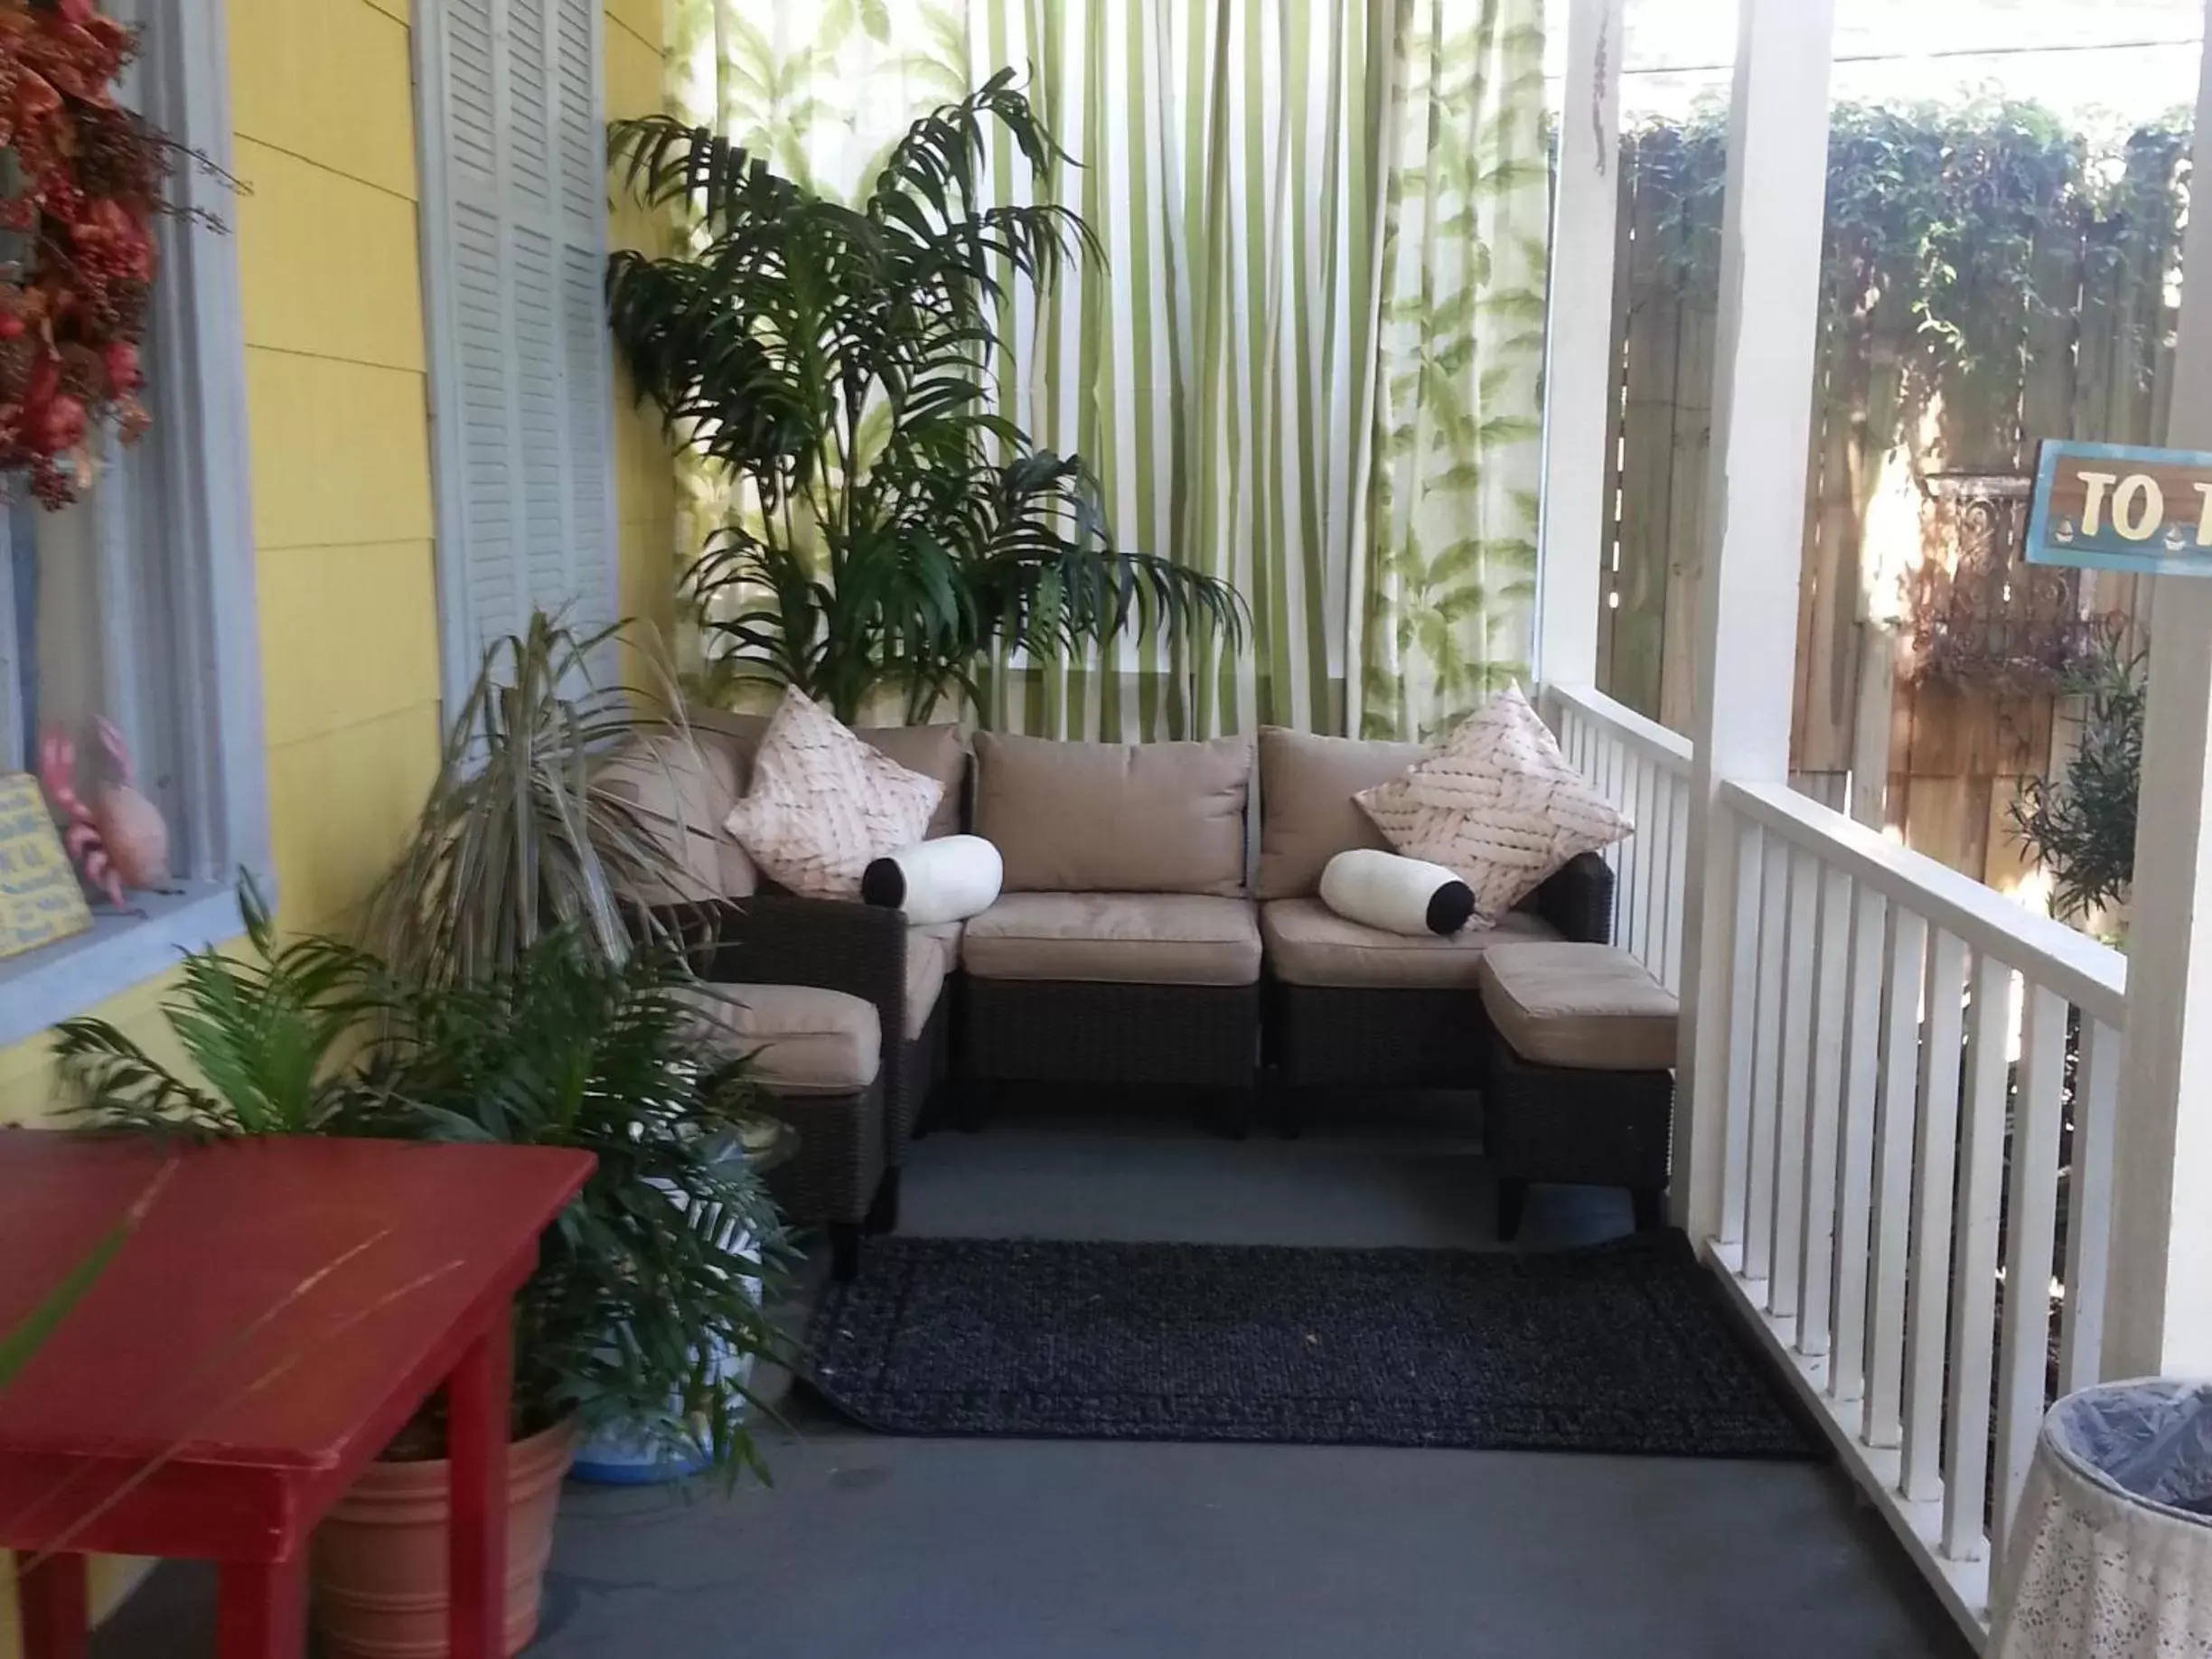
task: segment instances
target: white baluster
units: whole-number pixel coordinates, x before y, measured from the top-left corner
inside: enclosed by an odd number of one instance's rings
[[[1793,848],[1789,865],[1787,942],[1783,975],[1784,1003],[1780,1083],[1774,1152],[1773,1193],[1775,1214],[1772,1270],[1767,1308],[1779,1319],[1798,1314],[1801,1247],[1804,1225],[1803,1165],[1805,1158],[1808,1069],[1814,1046],[1812,1026],[1821,867],[1809,852]]]
[[[1879,1073],[1887,906],[1879,890],[1861,886],[1854,892],[1842,1049],[1832,1299],[1833,1337],[1829,1356],[1828,1393],[1841,1404],[1863,1397],[1870,1259],[1873,1248],[1870,1229]]]
[[[1765,839],[1760,890],[1758,945],[1756,957],[1755,1056],[1751,1077],[1747,1156],[1743,1277],[1762,1282],[1771,1278],[1774,1236],[1775,1146],[1782,1080],[1783,984],[1786,957],[1790,848],[1777,835]]]
[[[1836,1251],[1836,1133],[1843,1115],[1838,1094],[1842,1087],[1842,1033],[1845,1029],[1845,985],[1851,970],[1851,877],[1831,865],[1821,865],[1821,930],[1814,954],[1814,990],[1812,994],[1812,1060],[1805,1069],[1805,1150],[1798,1205],[1805,1215],[1798,1254],[1798,1353],[1814,1359],[1827,1354]]]
[[[1989,1538],[1992,1560],[2001,1560],[2006,1529],[2017,1505],[2044,1410],[2051,1326],[2048,1292],[2054,1251],[2067,1005],[2054,993],[2030,982],[2027,990],[2019,1082],[2013,1102],[2001,1342],[1999,1358],[1994,1515]]]
[[[1966,1077],[1953,1258],[1950,1371],[1946,1403],[1946,1448],[1943,1550],[1953,1561],[1978,1561],[1985,1548],[1984,1495],[1988,1471],[1992,1388],[1996,1345],[1996,1275],[2003,1189],[2004,1138],[2008,1103],[2007,1051],[2010,1027],[2012,970],[2001,961],[1977,951],[1971,968],[1973,998],[1968,1025]]]
[[[1720,1239],[1730,1245],[1744,1242],[1746,1194],[1749,1159],[1757,1046],[1761,902],[1765,861],[1763,830],[1748,818],[1734,818],[1736,898],[1733,909],[1734,934],[1727,1008],[1729,1069],[1726,1094],[1727,1118],[1723,1144]],[[1729,821],[1723,819],[1719,828],[1725,834]]]
[[[1605,735],[1599,760],[1600,791],[1606,799],[1617,806],[1623,802],[1622,786],[1625,766],[1624,745],[1609,732]],[[1616,929],[1617,942],[1620,911],[1619,895],[1626,891],[1624,872],[1626,842],[1617,842],[1607,848],[1604,856],[1614,870],[1617,888]]]
[[[1957,937],[1937,929],[1928,943],[1918,1071],[1918,1100],[1914,1152],[1915,1195],[1907,1319],[1907,1382],[1902,1417],[1901,1494],[1910,1500],[1932,1499],[1942,1495],[1941,1436],[1958,1108],[1962,1027],[1961,1001],[1966,948]]]
[[[1911,1228],[1921,1012],[1927,928],[1921,915],[1899,906],[1893,908],[1884,968],[1879,1106],[1875,1122],[1876,1166],[1871,1226],[1873,1251],[1866,1354],[1867,1390],[1862,1434],[1868,1446],[1895,1448],[1901,1440],[1906,1313]]]
[[[1683,908],[1689,851],[1688,817],[1690,792],[1683,778],[1674,778],[1670,792],[1670,853],[1665,887],[1666,920],[1666,949],[1663,978],[1669,989],[1681,993],[1684,922]]]
[[[1637,952],[1637,869],[1644,849],[1639,834],[1630,834],[1626,839],[1615,842],[1615,888],[1613,892],[1613,942],[1633,956]],[[1621,743],[1621,769],[1615,778],[1613,803],[1633,820],[1637,813],[1637,752]]]
[[[1830,1348],[1841,1083],[1846,1020],[1846,989],[1850,966],[1852,882],[1840,867],[1821,867],[1818,936],[1814,966],[1811,1051],[1806,1084],[1805,1140],[1801,1179],[1802,1232],[1798,1280],[1800,1299],[1796,1347],[1808,1357],[1823,1356]]]
[[[2067,1174],[2067,1291],[2063,1311],[2060,1390],[2067,1393],[2104,1379],[2102,1354],[2112,1222],[2113,1163],[2122,1036],[2116,1028],[2083,1016],[2073,1109],[2073,1132]]]
[[[1663,958],[1663,946],[1659,941],[1660,908],[1657,897],[1666,878],[1666,837],[1668,826],[1661,806],[1663,778],[1657,764],[1646,757],[1641,767],[1637,813],[1638,834],[1645,843],[1639,864],[1638,958],[1655,972]]]

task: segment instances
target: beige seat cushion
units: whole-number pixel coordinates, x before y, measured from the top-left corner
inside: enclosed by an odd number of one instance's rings
[[[916,726],[854,728],[854,735],[907,770],[935,779],[946,789],[926,827],[925,839],[960,833],[964,811],[969,755],[968,743],[960,726],[951,723]],[[753,763],[769,725],[769,716],[693,708],[687,715],[695,733],[712,736],[729,756],[736,776],[738,794],[749,784]]]
[[[1679,1008],[1676,998],[1632,957],[1608,946],[1567,942],[1514,944],[1491,951],[1482,961],[1480,981],[1484,1004],[1500,1035],[1523,1060],[1556,1066],[1610,1070],[1665,1070],[1675,1062]]]
[[[758,887],[756,866],[724,825],[741,792],[742,771],[727,745],[713,733],[694,732],[690,742],[673,732],[630,737],[595,775],[595,788],[633,807],[642,828],[686,871],[681,882],[643,885],[633,897],[651,904],[750,896]]]
[[[1013,893],[1005,895],[989,910],[968,921],[961,951],[965,970],[977,979],[1230,986],[1253,985],[1259,977],[1262,948],[1252,906],[1248,900],[1186,894]]]
[[[904,991],[904,1038],[911,1042],[921,1036],[943,991],[948,978],[959,965],[963,923],[958,922],[910,927],[907,933]]]
[[[1339,916],[1316,898],[1271,901],[1261,908],[1261,925],[1270,970],[1276,978],[1289,984],[1320,988],[1473,989],[1484,954],[1497,945],[1557,938],[1556,931],[1540,916],[1525,912],[1510,912],[1495,929],[1476,922],[1454,935],[1406,935],[1386,932]]]
[[[1253,754],[1248,739],[1143,744],[1085,744],[980,733],[977,738],[976,831],[997,846],[1004,860],[1004,892],[1188,894],[1235,897],[1244,892],[1244,824]]]
[[[723,985],[684,993],[699,1013],[699,1036],[725,1054],[745,1054],[751,1057],[753,1081],[766,1093],[784,1095],[854,1094],[872,1085],[879,1073],[882,1055],[881,1022],[874,1004],[848,993],[811,987],[762,984]]]
[[[1262,727],[1258,741],[1260,848],[1254,895],[1262,901],[1317,895],[1324,868],[1334,855],[1350,849],[1387,849],[1390,844],[1353,799],[1355,792],[1387,783],[1426,758],[1431,751],[1422,744],[1323,736],[1276,727]]]

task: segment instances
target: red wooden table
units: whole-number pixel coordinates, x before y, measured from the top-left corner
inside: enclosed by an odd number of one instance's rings
[[[138,1138],[91,1139],[26,1130],[0,1132],[0,1330],[8,1330],[155,1186],[144,1219],[99,1280],[0,1397],[0,1548],[19,1551],[21,1623],[30,1659],[79,1659],[85,1646],[85,1552],[193,1557],[219,1562],[218,1651],[223,1659],[274,1659],[303,1649],[305,1543],[314,1524],[436,1387],[447,1388],[453,1496],[451,1653],[458,1659],[497,1659],[501,1648],[511,1297],[534,1268],[539,1236],[590,1175],[590,1154],[550,1148],[287,1139],[165,1148]]]

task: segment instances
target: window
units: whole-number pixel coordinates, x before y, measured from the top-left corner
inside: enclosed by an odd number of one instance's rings
[[[615,543],[609,425],[612,407],[611,351],[602,297],[607,251],[605,150],[599,85],[600,0],[453,0],[418,10],[416,35],[424,173],[422,201],[445,686],[450,703],[473,684],[485,643],[520,629],[533,608],[562,612],[577,629],[607,624],[615,614]]]
[[[140,785],[164,812],[172,836],[173,892],[133,895],[131,914],[100,914],[91,932],[0,961],[0,1045],[20,1040],[173,964],[177,954],[237,933],[233,882],[240,866],[267,878],[258,668],[244,445],[243,354],[234,240],[174,220],[159,227],[161,274],[154,291],[145,353],[152,429],[136,446],[111,446],[98,480],[78,505],[52,513],[25,501],[6,507],[0,541],[0,771],[33,767],[40,728],[61,724],[85,746],[94,715],[115,720],[136,760]],[[125,92],[169,136],[223,164],[230,152],[221,8],[196,0],[120,0],[112,14],[144,27],[144,52]],[[233,218],[224,183],[185,167],[172,186],[180,204]]]

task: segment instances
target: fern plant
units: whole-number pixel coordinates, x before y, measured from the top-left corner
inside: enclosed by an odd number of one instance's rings
[[[2059,916],[2080,916],[2125,900],[2132,886],[2148,690],[2146,655],[2132,654],[2110,633],[2102,640],[2091,667],[2070,689],[2086,698],[2078,747],[2059,777],[2030,780],[2010,810],[2015,832],[2053,876],[2052,909]]]
[[[82,1111],[101,1127],[203,1137],[393,1133],[401,1121],[362,1078],[358,1063],[364,1029],[387,1001],[384,966],[375,956],[344,941],[315,934],[280,940],[259,888],[248,877],[239,886],[247,943],[238,951],[202,951],[187,955],[178,967],[176,989],[163,1002],[164,1021],[190,1064],[189,1075],[171,1069],[117,1026],[97,1017],[67,1020],[55,1028],[55,1054]]]
[[[607,276],[611,329],[642,396],[657,405],[674,436],[736,479],[740,509],[704,548],[691,578],[714,661],[726,676],[799,688],[851,724],[877,693],[897,693],[915,717],[946,695],[975,695],[974,670],[995,646],[1071,651],[1132,627],[1216,631],[1235,644],[1246,616],[1234,589],[1185,565],[1116,545],[1087,464],[1041,447],[995,401],[1000,300],[1017,281],[1045,295],[1071,264],[1099,258],[1098,242],[1080,216],[1047,200],[1053,170],[1067,159],[1006,70],[964,98],[920,119],[889,152],[868,195],[857,208],[834,202],[712,131],[659,115],[614,124],[610,143],[624,188],[650,211],[679,212],[697,228],[686,250],[665,258],[618,251]],[[987,200],[987,162],[1001,135],[1035,185],[1032,205]]]

